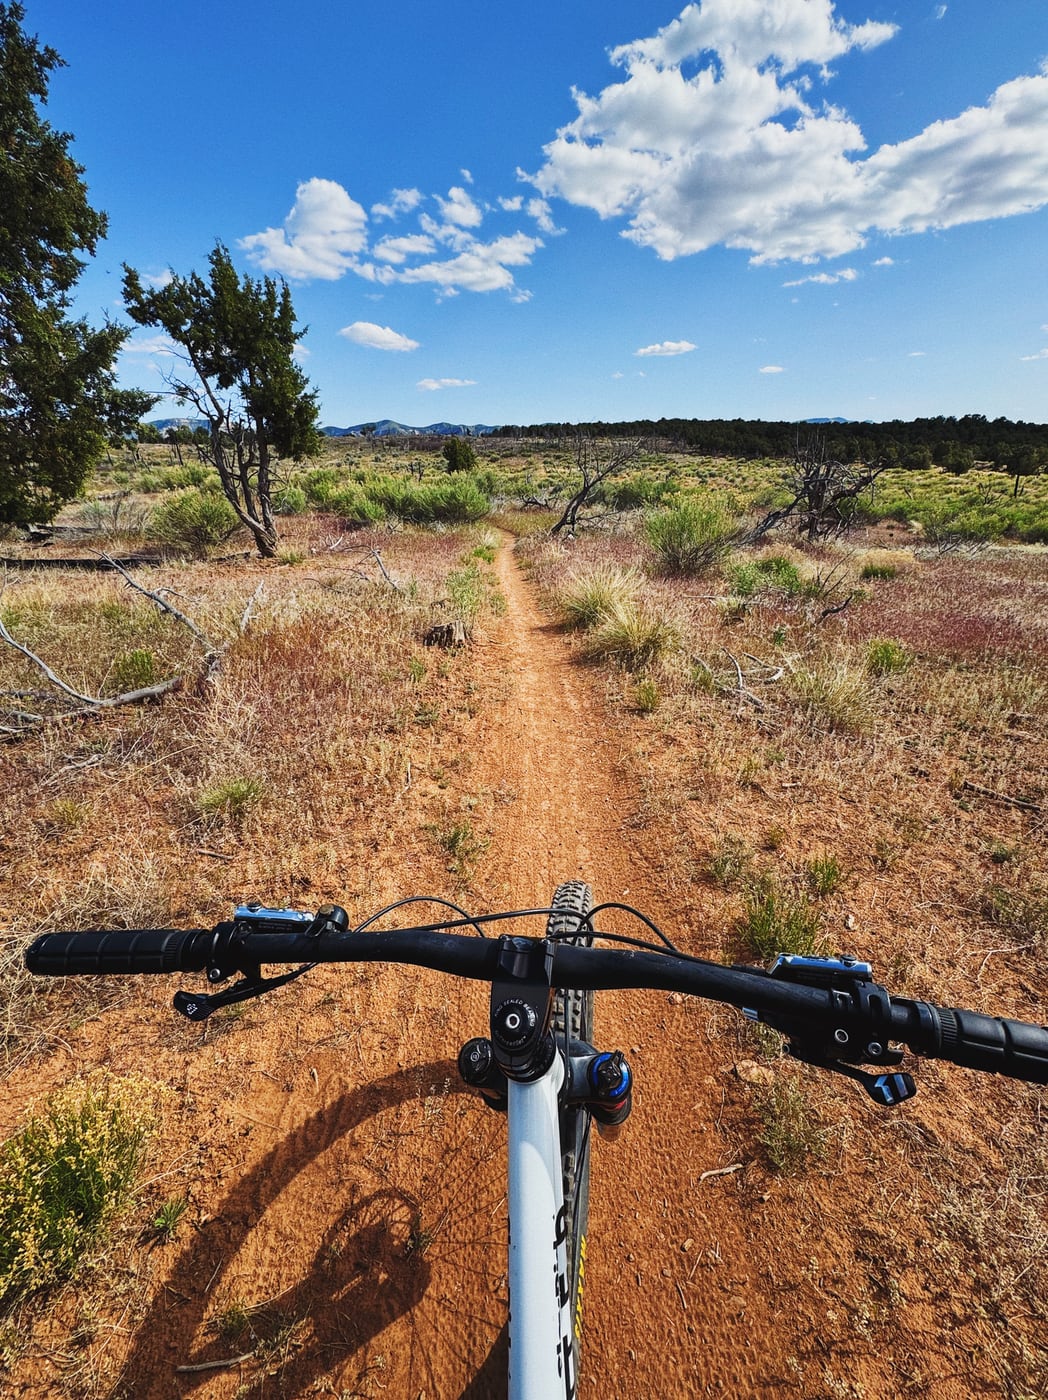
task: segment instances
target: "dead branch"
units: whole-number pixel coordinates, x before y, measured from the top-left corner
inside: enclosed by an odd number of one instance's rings
[[[212,1370],[229,1368],[247,1363],[254,1358],[254,1352],[249,1352],[238,1356],[201,1363],[180,1365],[175,1368],[176,1373],[183,1374],[195,1373]]]
[[[260,582],[247,604],[241,617],[239,628],[239,634],[243,635],[246,631],[252,618],[253,613],[256,605],[263,595],[264,591],[264,584]]]
[[[78,692],[59,678],[43,660],[19,642],[10,633],[1,619],[0,622],[0,638],[24,656],[41,671],[54,686],[76,701],[92,706],[100,703],[97,699]]]
[[[351,570],[353,574],[368,583],[377,586],[377,582],[361,566],[366,558],[374,559],[382,577],[388,585],[398,592],[403,592],[401,588],[393,579],[388,572],[382,560],[380,551],[376,548],[372,548],[361,555],[356,567]]]
[[[1032,812],[1041,812],[1040,805],[1029,799],[1015,797],[1009,794],[1002,794],[981,786],[969,780],[965,779],[962,784],[963,789],[970,791],[984,798]]]
[[[210,640],[194,622],[156,591],[150,590],[140,583],[118,562],[104,553],[101,557],[108,562],[110,566],[120,573],[129,587],[152,600],[158,608],[172,616],[184,625],[204,647],[206,656],[209,657],[218,650]]]
[[[842,612],[854,601],[856,594],[853,592],[842,601],[835,605],[823,609],[816,621],[816,626],[827,619]]]
[[[747,700],[757,708],[762,711],[766,708],[764,703],[746,686],[741,666],[735,656],[726,648],[722,648],[734,667],[737,679],[737,691],[739,698]]]
[[[0,742],[13,742],[34,732],[41,727],[83,718],[98,717],[103,710],[154,700],[181,687],[182,678],[177,676],[151,686],[112,697],[98,697],[77,708],[48,715],[30,715],[23,712],[14,712],[9,718],[25,720],[21,725],[0,725]]]

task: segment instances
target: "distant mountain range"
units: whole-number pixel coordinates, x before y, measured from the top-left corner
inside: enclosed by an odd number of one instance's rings
[[[384,437],[421,436],[488,436],[497,430],[492,425],[451,423],[444,421],[421,427],[406,425],[393,420],[381,420],[376,422],[368,422],[346,427],[326,426],[321,429],[322,434],[329,437],[362,436]],[[205,420],[182,417],[150,420],[150,424],[162,434],[171,429],[187,428],[192,431],[201,428],[206,429],[208,425]]]
[[[451,423],[443,421],[422,427],[411,426],[392,420],[381,420],[373,423],[363,423],[348,427],[325,426],[320,430],[327,436],[333,437],[356,436],[389,437],[412,436],[488,436],[497,430],[492,425]]]
[[[408,425],[389,419],[372,422],[366,422],[347,427],[326,426],[321,429],[322,434],[329,437],[424,437],[441,436],[474,437],[487,436],[497,431],[497,427],[491,425],[454,423],[443,421],[420,427]],[[148,420],[162,434],[171,429],[187,428],[193,430],[208,427],[206,420],[183,417]],[[842,425],[852,421],[841,417],[805,419],[804,423],[814,425]]]

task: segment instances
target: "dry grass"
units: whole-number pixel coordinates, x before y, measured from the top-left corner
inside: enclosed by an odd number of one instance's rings
[[[7,858],[0,882],[0,918],[9,930],[0,991],[7,1054],[19,1057],[43,1042],[46,1023],[81,1014],[84,993],[77,987],[43,988],[20,972],[20,949],[27,934],[46,928],[136,927],[209,921],[235,896],[293,900],[317,882],[318,849],[350,856],[384,832],[409,830],[413,777],[425,770],[440,738],[422,718],[426,707],[449,722],[466,703],[467,668],[422,647],[422,634],[445,611],[448,584],[472,535],[354,537],[351,549],[326,552],[297,567],[175,565],[148,571],[147,587],[163,591],[224,653],[215,681],[204,684],[203,648],[187,629],[111,575],[24,574],[0,598],[9,629],[83,694],[103,693],[119,659],[148,646],[158,674],[183,676],[183,689],[156,706],[127,707],[93,720],[54,724],[17,743],[0,746],[0,830]],[[48,689],[41,673],[8,647],[0,647],[0,692]],[[377,547],[394,587],[383,579],[369,552]],[[260,581],[263,587],[245,627],[242,616]]]

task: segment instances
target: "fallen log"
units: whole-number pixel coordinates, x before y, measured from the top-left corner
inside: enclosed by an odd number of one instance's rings
[[[163,563],[163,556],[158,552],[153,552],[112,558],[100,558],[96,556],[64,558],[46,557],[38,558],[0,557],[0,568],[21,569],[56,569],[102,571],[110,571],[119,565],[124,567],[155,566]]]

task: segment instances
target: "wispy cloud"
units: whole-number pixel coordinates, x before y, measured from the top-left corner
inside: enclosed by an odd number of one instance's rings
[[[808,284],[827,285],[835,285],[841,282],[850,282],[857,279],[858,275],[856,270],[849,267],[832,273],[828,272],[811,275],[785,282],[783,286],[787,288],[793,288]]]
[[[420,343],[387,327],[383,327],[371,322],[357,321],[339,330],[340,335],[363,347],[387,351],[404,352],[412,351],[419,348]]]
[[[1048,346],[1035,353],[1030,355],[1021,356],[1020,359],[1025,362],[1041,360],[1048,360]]]
[[[676,356],[694,351],[697,347],[692,343],[686,340],[666,341],[640,348],[633,353],[637,356],[641,357],[658,356]]]
[[[767,365],[760,368],[759,373],[767,375],[777,375],[785,372],[784,367],[777,365]]]
[[[419,381],[416,386],[417,390],[430,392],[444,389],[470,387],[475,385],[476,381],[472,379],[452,378],[426,378]]]
[[[170,357],[177,353],[175,345],[166,334],[150,334],[129,337],[121,347],[120,353],[127,355],[138,355]]]
[[[700,0],[655,35],[615,49],[609,56],[625,75],[594,96],[575,91],[578,114],[545,148],[545,162],[531,180],[540,192],[627,222],[623,234],[668,260],[719,245],[748,250],[754,261],[839,257],[861,247],[871,233],[912,233],[1022,213],[1048,204],[1048,69],[1006,82],[982,105],[933,123],[909,139],[869,153],[858,122],[818,91],[831,85],[833,59],[887,43],[897,31],[893,24],[871,22],[853,25],[838,17],[831,0]]]
[[[430,283],[442,298],[464,291],[480,292],[506,290],[514,300],[525,301],[530,293],[517,286],[512,268],[526,267],[543,244],[542,239],[519,229],[484,239],[477,232],[485,218],[485,209],[461,186],[453,186],[446,196],[425,197],[413,189],[395,189],[389,201],[371,206],[373,221],[396,221],[408,216],[418,220],[415,228],[400,234],[390,233],[373,243],[368,212],[338,183],[315,177],[299,185],[293,207],[280,228],[270,228],[238,240],[250,259],[264,269],[296,280],[338,279],[351,272],[380,287],[400,283]],[[557,233],[547,202],[537,197],[530,200],[525,210],[544,232]],[[519,214],[525,206],[521,197],[499,201],[495,214]]]

